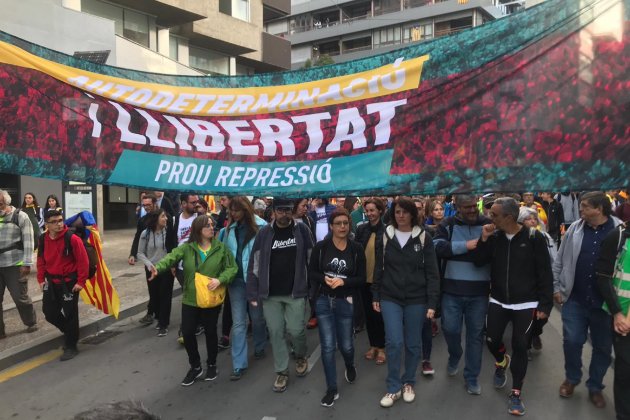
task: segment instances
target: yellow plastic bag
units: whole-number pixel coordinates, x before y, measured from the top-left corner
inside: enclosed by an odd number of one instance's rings
[[[226,291],[225,285],[220,285],[214,290],[209,290],[208,285],[210,284],[211,278],[197,272],[195,274],[196,301],[199,308],[211,308],[219,306],[224,302]]]

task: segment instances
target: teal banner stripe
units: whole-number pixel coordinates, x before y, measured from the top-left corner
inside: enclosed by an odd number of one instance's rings
[[[340,64],[318,67],[306,70],[259,74],[251,76],[177,76],[144,72],[91,63],[29,42],[0,31],[0,40],[13,44],[41,57],[66,65],[102,74],[131,80],[181,86],[233,88],[273,86],[302,83],[365,71],[393,63],[398,57],[411,58],[428,54],[432,57],[425,65],[422,78],[426,80],[442,78],[477,68],[507,55],[513,54],[546,36],[555,35],[560,36],[569,34],[590,23],[598,16],[590,9],[596,5],[607,9],[611,4],[610,0],[549,0],[523,11],[456,34],[419,43],[394,51]],[[630,5],[630,0],[618,0],[625,5]]]
[[[323,194],[327,196],[336,191],[347,191],[359,188],[372,189],[380,189],[388,185],[393,150],[380,151],[351,156],[312,161],[268,162],[254,163],[196,159],[128,150],[125,150],[108,180],[108,184],[130,185],[130,179],[138,186],[160,190],[203,191],[219,194],[241,192],[253,195],[270,195],[297,196],[304,194]]]

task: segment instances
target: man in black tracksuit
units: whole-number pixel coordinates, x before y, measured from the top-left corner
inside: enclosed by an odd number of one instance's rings
[[[479,265],[485,263],[491,263],[491,293],[487,317],[487,344],[496,361],[495,366],[494,387],[503,388],[507,382],[506,369],[511,366],[513,385],[509,399],[508,412],[515,415],[523,415],[525,411],[520,395],[527,368],[527,351],[529,336],[534,317],[541,319],[548,318],[553,305],[553,278],[550,259],[545,238],[539,231],[523,227],[517,223],[520,205],[513,198],[505,197],[496,200],[490,210],[490,217],[493,223],[484,225],[475,255],[475,263]],[[502,339],[506,326],[512,321],[512,357],[506,354]]]

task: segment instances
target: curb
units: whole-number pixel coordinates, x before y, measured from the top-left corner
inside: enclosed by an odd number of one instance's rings
[[[6,350],[0,354],[0,371],[10,368],[29,359],[40,355],[64,345],[64,338],[59,331],[55,331],[31,341]],[[105,329],[109,326],[124,319],[131,317],[146,310],[148,299],[125,309],[120,310],[118,320],[112,316],[104,316],[79,327],[79,342],[87,337],[95,334]],[[182,289],[178,288],[173,290],[173,297],[181,295]]]

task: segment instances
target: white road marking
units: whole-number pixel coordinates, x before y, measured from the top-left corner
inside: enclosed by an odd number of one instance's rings
[[[307,372],[311,373],[310,372],[319,359],[321,355],[321,348],[319,344],[312,353],[308,359],[308,368]]]

